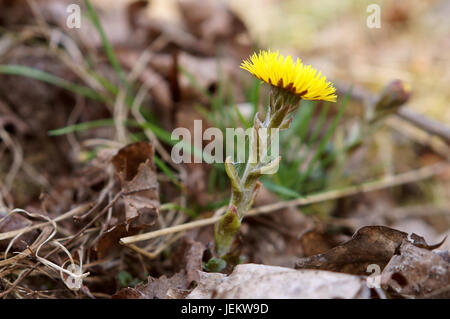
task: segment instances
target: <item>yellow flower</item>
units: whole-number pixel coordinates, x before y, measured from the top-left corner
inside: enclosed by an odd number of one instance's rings
[[[288,92],[296,96],[306,100],[321,100],[335,102],[337,98],[336,91],[331,82],[327,81],[325,76],[321,76],[321,72],[317,73],[317,70],[308,65],[304,66],[299,58],[294,62],[290,55],[285,58],[278,52],[273,52],[269,51],[260,51],[260,54],[254,53],[249,60],[242,61],[241,68],[249,72],[257,78],[283,91]]]

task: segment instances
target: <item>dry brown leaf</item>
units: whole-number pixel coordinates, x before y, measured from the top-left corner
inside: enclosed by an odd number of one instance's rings
[[[169,62],[165,61],[163,65],[168,64],[169,69],[167,74],[159,74],[162,73],[153,67],[163,61],[159,58],[157,64],[151,63],[156,57],[163,57],[161,55],[152,55],[149,63],[149,67],[147,67],[140,73],[139,78],[146,87],[147,87],[155,105],[153,108],[155,115],[160,119],[162,127],[171,128],[172,123],[171,122],[173,105],[172,96],[169,83],[166,79],[172,65],[170,55],[164,56],[164,60],[168,58]],[[121,63],[131,70],[133,69],[141,56],[141,52],[133,50],[123,50],[118,51],[118,57]]]
[[[112,160],[115,169],[121,183],[123,194],[123,201],[125,205],[126,223],[135,227],[150,226],[154,224],[159,213],[159,187],[156,172],[156,168],[153,162],[154,149],[151,143],[145,142],[138,142],[126,146],[120,150]]]
[[[167,299],[182,298],[187,294],[186,277],[185,272],[180,272],[167,279],[165,275],[157,279],[150,277],[149,276],[148,283],[139,285],[134,288],[126,288],[119,291],[111,298],[116,299]]]
[[[99,239],[95,247],[96,256],[99,260],[104,258],[108,255],[113,251],[121,246],[119,243],[120,238],[134,235],[138,232],[139,228],[129,227],[125,222],[120,224],[116,225],[111,228],[103,233]]]
[[[111,159],[120,182],[123,194],[121,200],[125,209],[125,221],[115,215],[109,224],[114,226],[106,230],[99,239],[95,246],[97,258],[101,259],[111,253],[114,249],[119,247],[119,239],[126,236],[131,236],[137,233],[138,230],[154,225],[159,214],[159,185],[157,180],[156,169],[153,160],[154,150],[152,144],[145,142],[138,142],[126,146],[119,150]],[[106,158],[113,154],[107,153]]]
[[[185,262],[184,268],[186,272],[187,286],[189,287],[192,282],[198,282],[200,278],[199,275],[199,271],[202,270],[202,260],[204,252],[206,248],[202,243],[194,240],[188,237],[185,237],[184,245],[184,264]]]
[[[304,253],[298,239],[299,235],[309,228],[313,227],[311,218],[301,214],[297,208],[293,207],[289,207],[281,209],[270,214],[252,217],[245,219],[241,228],[243,247],[242,254],[248,257],[248,262],[262,264],[292,268],[298,257]],[[259,190],[253,206],[257,207],[279,202],[281,199],[262,186]]]
[[[0,101],[0,127],[6,127],[10,126],[14,128],[15,131],[20,134],[24,134],[28,132],[28,127],[27,123],[13,112],[11,110],[8,105],[1,100]]]
[[[179,75],[179,82],[182,101],[193,101],[198,102],[199,99],[204,99],[204,97],[198,89],[196,85],[212,93],[218,88],[220,80],[231,79],[230,83],[235,83],[238,76],[236,67],[239,62],[228,57],[201,57],[190,54],[181,50],[178,54],[177,63],[181,67],[189,74],[195,78],[195,85],[190,78],[184,74]],[[155,54],[150,61],[149,65],[164,78],[170,78],[173,71],[175,61],[170,54]],[[238,96],[243,93],[236,89],[232,92]],[[220,65],[220,72],[217,71]]]
[[[399,249],[399,254],[394,255],[384,269],[381,275],[381,284],[386,288],[392,289],[395,293],[407,298],[450,298],[450,262],[438,254],[423,248],[417,247],[404,239]]]
[[[147,1],[134,1],[127,6],[128,25],[133,28],[133,37],[137,47],[145,48],[156,43],[155,51],[164,51],[181,50],[197,54],[206,55],[214,55],[214,46],[206,41],[198,38],[183,28],[180,20],[176,12],[167,12],[169,15],[161,15],[157,7],[155,10],[154,2],[149,7]],[[159,3],[156,7],[160,5],[164,6],[164,3]]]
[[[2,0],[0,4],[0,25],[13,26],[30,23],[34,18],[32,11],[27,0]],[[67,17],[66,9],[68,5],[78,1],[70,0],[35,0],[34,2],[46,20],[64,27]]]
[[[212,298],[221,299],[279,299],[283,298],[294,299],[307,299],[318,298],[322,299],[339,298],[370,298],[370,291],[363,279],[357,276],[335,273],[326,271],[308,270],[294,270],[289,268],[252,264],[244,264],[236,266],[232,274],[228,276],[216,273],[207,273],[201,272],[199,285],[187,297],[187,299],[208,299]]]
[[[127,9],[128,24],[134,29],[137,29],[139,25],[141,25],[146,22],[145,21],[146,19],[145,12],[147,9],[149,2],[144,0],[136,0],[128,4]],[[144,20],[144,22],[141,21]]]
[[[232,38],[241,33],[246,31],[246,28],[244,24],[237,16],[233,14],[225,3],[220,3],[211,1],[199,0],[179,0],[178,2],[185,22],[189,30],[198,37],[212,42],[220,39],[223,40],[228,38]]]
[[[327,233],[324,227],[317,227],[310,229],[303,233],[300,238],[300,244],[302,247],[304,256],[306,257],[324,253],[335,246],[337,243],[335,237]]]
[[[189,237],[185,237],[179,248],[175,253],[173,257],[174,263],[178,262],[181,270],[176,274],[169,278],[163,276],[157,279],[150,277],[148,283],[139,285],[134,288],[126,288],[119,291],[113,298],[128,299],[174,299],[185,298],[190,291],[189,288],[193,282],[198,282],[200,278],[199,273],[202,268],[202,260],[203,254],[206,248],[203,244]]]
[[[415,234],[409,235],[406,233],[384,226],[367,226],[358,230],[349,241],[335,247],[324,253],[301,259],[296,264],[296,269],[319,269],[361,275],[367,275],[367,267],[371,264],[376,264],[383,269],[398,249],[404,240],[409,241],[416,246],[428,249],[438,248],[440,244],[432,246],[428,245],[423,238]]]
[[[18,214],[13,214],[0,221],[0,233],[21,229],[31,225],[32,223],[30,220],[23,216]],[[26,249],[28,245],[31,245],[39,234],[39,230],[34,230],[29,232],[28,232],[17,238],[12,246],[13,251],[22,251]],[[11,241],[9,240],[4,240],[0,242],[0,248],[3,252]]]

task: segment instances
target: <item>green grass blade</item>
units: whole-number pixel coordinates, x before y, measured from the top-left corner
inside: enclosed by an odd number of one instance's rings
[[[125,88],[128,88],[129,86],[126,79],[125,74],[118,60],[110,43],[102,26],[99,18],[97,14],[90,1],[91,0],[84,0],[89,13],[91,19],[100,36],[107,56],[111,64]]]
[[[229,198],[225,198],[216,202],[209,203],[203,206],[200,206],[196,208],[196,211],[201,212],[210,211],[215,210],[224,206],[228,204],[229,200]]]
[[[90,75],[94,77],[101,86],[106,90],[111,93],[115,96],[119,93],[119,89],[112,83],[107,79],[104,77],[93,71],[89,71]]]
[[[59,136],[71,133],[80,131],[84,131],[90,129],[102,127],[113,126],[114,124],[114,120],[112,119],[101,119],[99,120],[98,120],[87,122],[80,123],[72,125],[62,128],[49,131],[48,134],[51,136]]]
[[[290,139],[300,137],[303,144],[309,127],[313,112],[314,108],[314,103],[307,101],[302,101],[303,105],[300,105],[299,109],[294,119],[290,129],[286,132],[284,140],[288,143],[290,143]]]
[[[309,102],[308,107],[305,107],[306,113],[303,118],[301,122],[301,124],[299,128],[299,133],[301,141],[304,143],[306,142],[306,137],[309,129],[311,125],[312,116],[314,112],[315,108],[315,103],[310,103]]]
[[[194,218],[198,217],[198,214],[194,211],[186,207],[183,207],[175,203],[165,203],[160,206],[160,210],[164,210],[162,211],[169,210],[178,210],[183,212],[187,214],[189,217]]]
[[[139,126],[143,128],[151,130],[155,135],[157,137],[161,140],[170,145],[174,145],[179,141],[175,141],[171,139],[171,134],[165,130],[154,124],[149,122],[141,123],[139,123],[135,121],[130,121],[132,122],[137,126]]]
[[[46,72],[33,68],[25,66],[19,65],[0,65],[0,74],[16,75],[30,78],[48,83],[67,90],[75,94],[83,96],[101,102],[105,102],[105,98],[92,89],[84,86],[78,85],[56,76]]]
[[[181,66],[179,66],[179,70],[188,80],[191,85],[200,93],[205,97],[207,98],[210,103],[212,103],[213,96],[207,90],[203,88],[192,74],[183,67]]]
[[[199,149],[194,147],[194,145],[186,141],[174,140],[171,138],[171,134],[163,129],[154,124],[148,122],[141,124],[135,121],[131,120],[127,120],[125,125],[130,126],[139,127],[149,129],[161,140],[172,146],[180,142],[188,149],[186,150],[191,150],[189,154],[193,154],[197,157],[202,158],[206,160],[212,160],[209,156],[205,154]],[[53,136],[57,136],[64,135],[69,133],[91,129],[101,127],[110,126],[114,126],[114,119],[102,119],[94,121],[85,122],[72,125],[62,128],[54,130],[49,131],[49,135]]]
[[[295,189],[300,189],[302,184],[310,175],[317,161],[320,157],[325,149],[328,142],[335,130],[342,117],[347,104],[351,94],[351,88],[345,96],[342,104],[338,111],[338,112],[331,125],[327,132],[320,142],[318,147],[310,163],[309,163],[305,173],[300,175]]]
[[[219,122],[217,121],[216,120],[214,116],[212,116],[212,112],[207,109],[203,106],[199,104],[195,104],[194,107],[194,109],[206,119],[210,121],[214,126],[220,128],[221,126]]]
[[[281,185],[276,184],[266,178],[263,178],[262,181],[263,185],[269,190],[279,195],[281,195],[288,198],[297,198],[302,196],[297,192]]]
[[[252,117],[253,119],[258,110],[259,102],[259,94],[262,81],[255,79],[253,82],[249,93],[248,100],[252,103],[253,107]]]
[[[155,153],[154,158],[154,160],[156,165],[165,175],[169,177],[169,178],[172,182],[174,184],[178,187],[181,188],[181,186],[178,180],[175,175],[171,170],[164,162],[162,159],[160,159]]]
[[[308,142],[309,145],[313,145],[316,142],[319,135],[322,130],[324,124],[330,108],[331,103],[325,103],[320,113],[313,131],[311,135],[311,137]]]
[[[191,143],[185,141],[175,140],[171,138],[171,134],[163,129],[154,124],[148,122],[140,124],[134,121],[128,121],[133,122],[137,125],[144,128],[150,129],[155,135],[157,137],[161,140],[172,146],[181,142],[181,143],[187,150],[191,154],[198,158],[201,158],[208,161],[212,161],[212,158],[205,154],[202,150],[197,148]]]
[[[252,126],[250,122],[245,118],[237,106],[238,105],[234,105],[234,109],[240,121],[246,130]]]

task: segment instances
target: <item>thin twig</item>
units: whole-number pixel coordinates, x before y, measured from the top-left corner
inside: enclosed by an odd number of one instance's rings
[[[45,222],[15,230],[7,232],[1,233],[0,234],[0,240],[4,240],[7,239],[12,238],[19,234],[24,234],[36,229],[38,229],[51,225],[52,221],[47,221],[49,222]],[[91,206],[91,204],[84,204],[69,211],[64,214],[59,216],[52,220],[55,222],[55,223],[69,218],[83,213],[88,210]]]
[[[410,123],[424,130],[430,134],[438,136],[442,138],[446,143],[450,145],[450,127],[444,124],[445,123],[438,122],[422,115],[410,108],[401,108],[397,113],[398,117],[409,122]]]
[[[255,208],[251,210],[245,215],[246,217],[273,212],[284,208],[307,205],[354,195],[361,193],[369,192],[413,182],[429,178],[442,172],[448,167],[448,163],[445,161],[439,163],[423,167],[419,169],[392,176],[388,176],[377,181],[365,183],[360,185],[330,191],[312,195],[288,201],[271,204]],[[184,231],[213,224],[219,221],[221,215],[214,215],[213,217],[162,229],[155,231],[128,237],[124,237],[120,239],[120,243],[126,245],[159,237],[165,235]]]
[[[106,213],[111,206],[123,195],[123,191],[119,191],[115,196],[112,201],[105,206],[101,212],[86,225],[73,237],[66,242],[65,245],[68,245],[76,239],[102,216]],[[42,263],[38,261],[36,264],[25,272],[21,273],[19,276],[9,288],[0,294],[0,299],[6,296],[24,279],[36,269]],[[54,253],[60,249],[60,245],[55,248],[42,258],[47,259]],[[56,219],[52,221],[56,223]]]
[[[154,259],[159,256],[159,254],[163,251],[173,243],[179,239],[180,239],[183,234],[184,233],[180,233],[173,236],[154,251],[153,252],[149,252],[133,244],[125,245],[129,248],[146,257],[150,259]]]
[[[11,264],[15,263],[20,260],[28,256],[40,245],[41,245],[50,234],[52,230],[51,227],[45,227],[41,233],[32,245],[27,250],[7,259],[5,258],[4,260],[0,260],[0,267]]]
[[[433,151],[437,154],[441,156],[442,158],[450,160],[450,144],[448,144],[438,136],[430,134],[426,131],[422,130],[416,126],[397,117],[391,117],[386,119],[386,123],[390,128],[394,129],[399,132],[403,135],[412,140],[418,143],[429,147]]]
[[[416,112],[411,108],[405,105],[395,114],[401,119],[410,123],[424,131],[428,133],[439,137],[448,144],[450,144],[450,127],[441,122],[436,121]],[[353,86],[352,93],[352,98],[365,102],[372,101],[375,99],[375,95],[370,92],[362,87],[357,87]],[[341,83],[337,85],[337,90],[341,92],[347,92],[350,87],[351,86],[347,84]]]

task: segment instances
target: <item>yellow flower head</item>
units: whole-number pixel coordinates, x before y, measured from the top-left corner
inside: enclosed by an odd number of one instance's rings
[[[295,64],[290,55],[285,58],[278,52],[273,52],[269,51],[260,51],[260,54],[254,53],[249,60],[242,61],[241,68],[246,70],[259,79],[279,89],[306,100],[321,100],[335,102],[337,98],[336,91],[331,82],[327,81],[325,76],[321,76],[321,72],[317,73],[317,70],[309,65],[305,67],[297,57]]]

